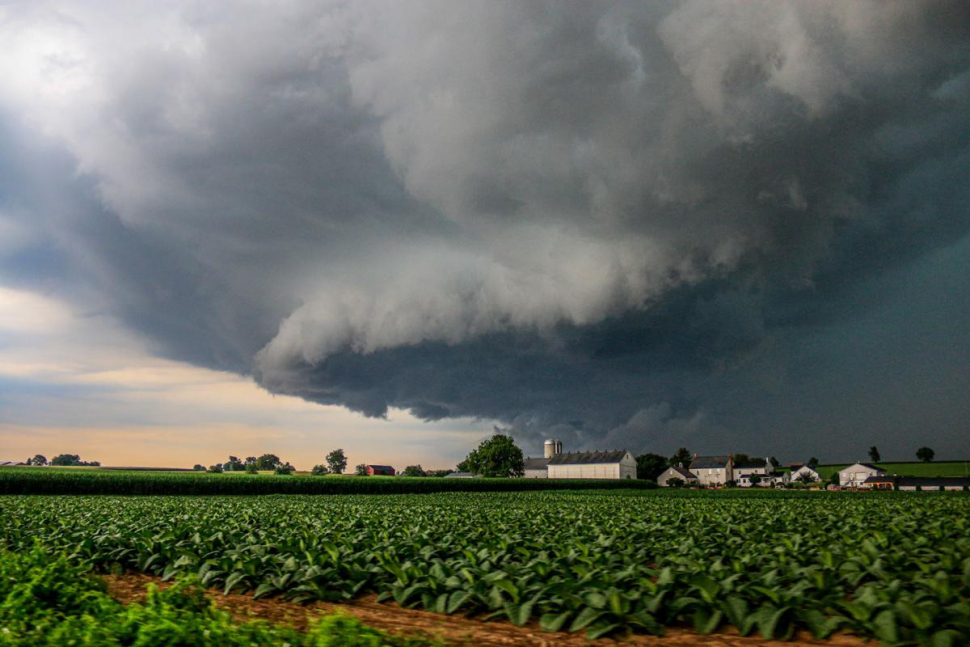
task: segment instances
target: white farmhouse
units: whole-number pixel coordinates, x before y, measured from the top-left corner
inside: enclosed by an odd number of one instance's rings
[[[695,455],[689,467],[690,472],[696,476],[700,485],[723,485],[733,480],[733,458],[731,455],[723,456],[699,456]]]
[[[865,483],[866,479],[872,476],[882,476],[887,473],[876,466],[866,463],[856,463],[839,471],[839,485],[842,487],[848,487],[859,488]]]
[[[678,479],[685,484],[695,484],[699,481],[696,476],[688,470],[677,466],[671,466],[657,477],[657,484],[661,487],[669,487],[672,479]]]
[[[821,482],[821,475],[813,468],[807,465],[803,465],[791,473],[791,482],[795,483],[802,482],[801,479],[803,475],[807,475],[813,482]]]
[[[768,459],[756,458],[750,458],[745,461],[733,464],[733,473],[734,479],[740,487],[751,487],[757,481],[759,485],[769,485],[769,476],[774,469]],[[752,479],[753,475],[759,478]]]

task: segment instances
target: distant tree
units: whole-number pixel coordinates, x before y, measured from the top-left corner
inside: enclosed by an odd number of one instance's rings
[[[741,453],[735,453],[733,456],[733,463],[735,466],[739,465],[743,465],[747,464],[750,460],[749,454]]]
[[[368,470],[366,464],[358,464],[355,469],[355,476],[368,476]]]
[[[334,474],[342,474],[345,470],[347,466],[347,460],[344,451],[338,448],[332,451],[327,455],[326,459],[330,472]]]
[[[248,474],[258,474],[259,472],[256,462],[246,462],[245,465],[245,472]]]
[[[206,469],[204,465],[199,464],[195,464],[193,467],[193,471],[203,471],[203,473]]]
[[[426,475],[421,465],[411,465],[406,467],[403,473],[403,476],[412,477],[422,477]]]
[[[279,465],[273,470],[276,475],[292,475],[295,469],[288,461],[287,463]]]
[[[80,464],[80,459],[79,455],[62,454],[56,456],[50,461],[50,465],[55,466],[76,466]]]
[[[637,478],[656,481],[660,474],[664,472],[668,466],[668,461],[664,456],[654,453],[645,453],[636,457],[637,473]]]
[[[777,468],[780,466],[780,462],[779,462],[774,456],[770,457],[769,462],[773,468]]]
[[[749,477],[749,480],[752,486],[756,486],[759,485],[762,480],[762,476],[755,474],[754,474]]]
[[[256,457],[255,457],[249,456],[251,457],[246,457],[245,461],[244,461],[246,465],[252,464],[256,464],[258,460]]]
[[[468,471],[486,477],[521,477],[524,473],[524,459],[521,449],[516,446],[513,439],[510,435],[498,433],[481,443],[477,449],[473,450],[459,466],[459,471]]]
[[[796,481],[807,485],[815,482],[815,478],[811,474],[807,473],[803,473],[796,476]]]
[[[881,458],[880,454],[876,446],[871,446],[868,451],[868,454],[871,462],[876,463],[880,462]]]
[[[831,475],[830,479],[830,483],[834,485],[839,485],[840,483],[840,477],[839,472],[836,471]]]
[[[668,487],[679,488],[684,486],[685,482],[684,480],[679,478],[674,477],[667,480]]]
[[[44,455],[37,454],[32,458],[27,460],[26,464],[36,466],[46,466],[48,463],[47,459]]]
[[[819,463],[819,459],[813,456],[809,460],[807,464],[807,466],[811,469],[815,470]]]
[[[922,461],[927,463],[932,461],[935,456],[935,452],[930,448],[925,446],[919,448],[916,453],[917,458]]]
[[[688,468],[692,460],[692,456],[688,449],[684,447],[680,447],[669,460],[670,466],[685,468]]]
[[[311,475],[318,476],[323,476],[329,474],[329,470],[327,466],[323,465],[315,465],[311,471]]]
[[[278,456],[271,454],[264,454],[255,460],[258,470],[275,470],[276,467],[282,463]]]
[[[237,457],[233,456],[229,456],[229,460],[223,464],[224,471],[243,471],[245,466]]]
[[[208,472],[213,473],[223,473],[223,466],[220,464],[216,464],[209,467]]]

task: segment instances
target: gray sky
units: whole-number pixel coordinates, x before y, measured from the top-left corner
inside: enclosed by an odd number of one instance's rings
[[[670,453],[681,444],[702,452],[740,451],[796,459],[852,460],[876,443],[886,458],[910,459],[926,443],[942,458],[970,455],[970,182],[970,9],[965,2],[273,2],[30,2],[0,3],[0,312],[0,437],[7,448],[87,446],[82,433],[113,428],[132,450],[166,445],[170,460],[184,462],[245,437],[304,455],[352,443],[369,463],[395,458],[448,466],[494,427],[509,428],[528,452],[554,434],[570,448],[613,446]],[[164,397],[196,379],[231,382],[235,399],[197,392],[174,420]],[[137,407],[129,400],[138,369],[172,370]],[[265,425],[252,382],[293,406]],[[210,443],[178,453],[194,427]],[[108,372],[111,388],[82,377]]]

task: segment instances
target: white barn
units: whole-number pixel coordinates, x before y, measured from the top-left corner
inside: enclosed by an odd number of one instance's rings
[[[573,479],[615,479],[632,480],[637,479],[636,462],[631,453],[625,450],[560,453],[548,460],[548,478]]]
[[[842,487],[851,487],[858,488],[862,486],[869,477],[886,475],[885,471],[871,464],[865,463],[856,463],[839,471],[839,485]]]
[[[814,469],[807,465],[803,465],[791,473],[791,483],[800,482],[799,480],[804,474],[806,476],[816,483],[821,481],[821,475]]]

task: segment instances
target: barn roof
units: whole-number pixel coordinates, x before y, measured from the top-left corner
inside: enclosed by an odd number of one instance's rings
[[[551,459],[547,458],[526,458],[524,461],[524,470],[539,470],[546,469]]]
[[[674,471],[679,474],[685,479],[692,479],[696,480],[698,478],[692,472],[679,466],[672,466],[667,469]]]
[[[395,469],[391,466],[383,465],[367,465],[367,467],[369,467],[375,470],[380,470],[385,471],[389,470],[393,471]]]
[[[699,468],[725,468],[732,457],[724,455],[722,456],[695,456],[689,467],[691,470]]]
[[[598,464],[607,463],[619,463],[627,453],[626,450],[612,450],[605,451],[565,453],[557,455],[549,459],[548,465]]]

